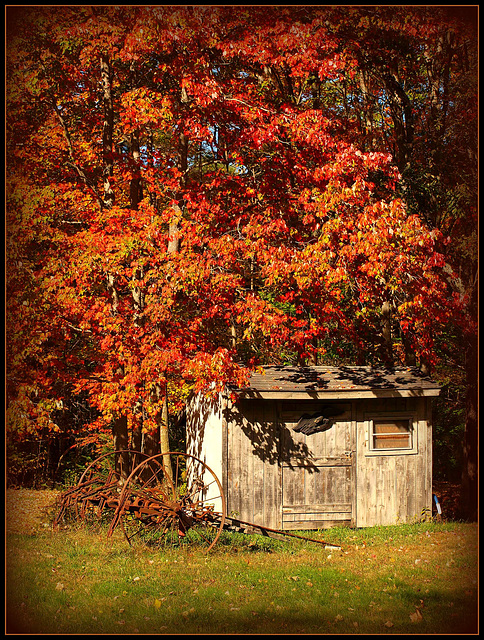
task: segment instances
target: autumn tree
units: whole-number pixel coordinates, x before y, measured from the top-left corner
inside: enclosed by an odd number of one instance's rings
[[[344,41],[346,54],[354,60],[355,73],[345,74],[337,90],[345,101],[348,118],[356,123],[354,134],[363,149],[391,152],[401,174],[399,189],[409,211],[419,216],[429,228],[436,228],[449,240],[444,254],[451,288],[465,298],[468,322],[465,328],[451,320],[435,349],[441,355],[439,368],[443,381],[452,380],[452,387],[463,385],[467,388],[465,445],[463,463],[464,510],[472,519],[476,517],[477,457],[477,254],[477,11],[475,7],[418,7],[367,7],[345,11],[345,19],[331,18],[332,32]],[[402,334],[406,362],[413,363],[414,353]],[[453,404],[450,396],[445,393],[441,403]],[[392,316],[393,333],[398,336],[398,329]]]
[[[465,294],[451,285],[456,280],[447,231],[429,219],[409,195],[407,174],[412,164],[409,136],[398,129],[398,106],[406,128],[409,108],[400,90],[383,77],[387,93],[371,97],[368,57],[379,55],[376,44],[363,55],[358,49],[358,32],[345,33],[345,19],[336,8],[196,7],[108,7],[25,7],[9,36],[8,93],[9,116],[9,407],[11,430],[35,429],[41,407],[47,430],[61,429],[58,413],[70,397],[82,398],[92,412],[83,424],[88,434],[112,429],[117,444],[155,451],[167,433],[168,414],[180,409],[189,390],[214,393],[229,381],[242,383],[251,369],[263,363],[334,361],[390,364],[406,357],[395,348],[397,335],[418,364],[432,365],[438,355],[435,345],[448,323],[466,325]],[[395,104],[391,128],[374,131],[375,112],[384,95]],[[406,148],[385,147],[387,131],[398,146],[405,137]],[[411,40],[402,22],[397,28]]]

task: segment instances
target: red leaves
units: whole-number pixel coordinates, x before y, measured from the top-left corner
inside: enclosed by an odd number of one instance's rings
[[[213,353],[200,352],[195,356],[185,361],[183,369],[183,375],[190,379],[195,380],[194,387],[194,391],[200,391],[208,395],[214,395],[222,391],[228,383],[239,385],[247,384],[249,370],[234,361],[233,356],[228,349],[223,348],[219,348]]]
[[[28,286],[39,311],[28,310],[15,344],[24,354],[16,365],[19,379],[33,378],[51,393],[58,382],[89,394],[89,402],[101,414],[98,425],[124,412],[135,422],[142,407],[150,421],[161,406],[153,397],[154,385],[170,381],[173,400],[180,403],[189,388],[219,390],[228,380],[242,381],[248,363],[308,355],[318,340],[320,352],[352,343],[364,349],[364,338],[380,334],[379,310],[383,301],[392,301],[396,321],[428,350],[432,328],[452,316],[458,306],[447,290],[443,240],[407,211],[394,192],[400,178],[389,154],[361,151],[351,138],[353,124],[343,118],[344,103],[333,104],[341,74],[348,68],[354,76],[354,58],[334,36],[334,27],[308,8],[253,7],[254,27],[239,8],[108,7],[96,10],[64,8],[59,19],[52,13],[48,63],[41,69],[30,44],[24,40],[25,58],[33,66],[14,93],[21,126],[15,128],[19,183],[28,174],[32,182],[11,206],[20,248],[10,254],[29,265]],[[97,102],[100,52],[110,54],[115,100],[114,207],[100,209],[96,193],[102,185],[102,110]],[[10,275],[13,291],[12,317],[17,317],[25,301],[25,267]],[[71,134],[72,151],[69,155],[64,131],[52,111],[52,91]],[[32,370],[47,359],[52,365],[49,380]],[[72,166],[72,157],[91,179],[89,189]],[[133,182],[141,184],[144,196],[133,205]],[[25,348],[28,321],[36,338]],[[180,240],[177,252],[166,252],[175,235]]]

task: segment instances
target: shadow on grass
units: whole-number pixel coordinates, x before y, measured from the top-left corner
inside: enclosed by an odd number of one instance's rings
[[[360,612],[341,608],[341,614],[336,614],[331,610],[309,614],[303,611],[289,614],[275,610],[242,612],[238,611],[212,612],[208,607],[205,613],[192,613],[182,610],[166,615],[141,616],[127,620],[93,620],[90,612],[86,612],[86,620],[78,619],[77,627],[66,619],[59,623],[52,619],[44,620],[40,617],[28,620],[22,617],[22,611],[8,611],[6,634],[90,633],[111,634],[191,634],[195,635],[240,634],[256,635],[267,634],[364,634],[373,633],[396,634],[477,634],[477,609],[467,612],[461,608],[458,614],[452,615],[449,603],[440,601],[439,616],[434,608],[430,614],[425,607],[422,611],[422,618],[413,623],[408,615],[400,618],[401,608],[393,612],[389,610]],[[443,613],[446,608],[448,613]]]

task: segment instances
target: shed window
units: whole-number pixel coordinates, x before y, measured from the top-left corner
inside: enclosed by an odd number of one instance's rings
[[[372,420],[371,448],[374,450],[397,449],[412,449],[412,438],[411,419],[407,418],[397,419],[380,418]]]

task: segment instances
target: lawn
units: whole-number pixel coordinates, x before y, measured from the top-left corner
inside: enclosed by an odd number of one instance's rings
[[[341,550],[291,538],[274,540],[259,536],[224,532],[213,550],[208,554],[193,546],[168,550],[128,546],[120,536],[108,547],[104,534],[95,534],[80,527],[53,532],[46,528],[30,533],[9,533],[7,539],[7,633],[102,634],[443,634],[477,633],[478,585],[477,524],[428,522],[417,524],[354,530],[339,528],[309,534],[341,546]]]

